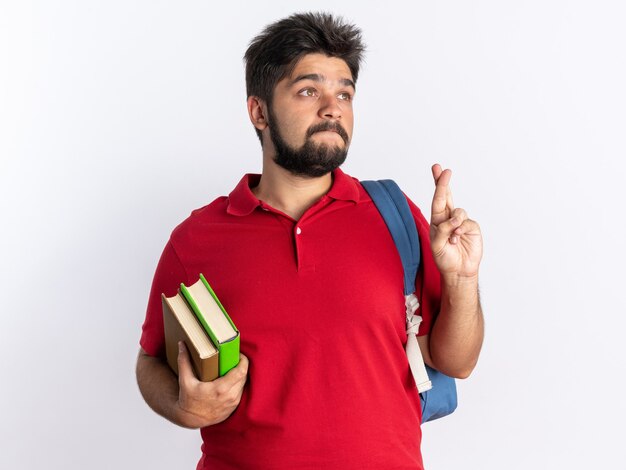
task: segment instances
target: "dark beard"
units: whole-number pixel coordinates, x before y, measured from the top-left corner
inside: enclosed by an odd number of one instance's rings
[[[346,159],[349,145],[349,136],[339,123],[327,121],[323,122],[308,129],[304,145],[295,149],[289,146],[283,139],[276,123],[277,121],[270,108],[269,113],[269,123],[270,136],[276,151],[275,163],[296,176],[319,177],[328,174],[342,165]],[[345,143],[344,147],[315,144],[310,138],[314,133],[328,130],[337,132],[341,136]]]

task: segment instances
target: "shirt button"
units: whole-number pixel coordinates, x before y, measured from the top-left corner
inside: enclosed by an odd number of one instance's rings
[[[296,234],[299,235],[300,235],[302,231],[300,227],[297,227],[296,230]]]

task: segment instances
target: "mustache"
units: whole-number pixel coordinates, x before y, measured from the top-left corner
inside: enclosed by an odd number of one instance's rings
[[[347,145],[350,138],[345,130],[339,123],[335,122],[331,122],[325,121],[311,127],[307,131],[307,138],[312,136],[315,133],[325,131],[332,131],[338,133],[342,138]]]

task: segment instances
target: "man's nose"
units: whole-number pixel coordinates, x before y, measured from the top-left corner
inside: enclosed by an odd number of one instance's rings
[[[320,107],[319,112],[320,117],[327,119],[331,119],[336,120],[341,119],[342,115],[342,110],[339,102],[337,97],[331,94],[326,94],[321,97],[321,103]]]

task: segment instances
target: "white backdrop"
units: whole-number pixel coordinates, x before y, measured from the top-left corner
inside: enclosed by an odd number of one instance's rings
[[[354,142],[344,170],[360,178],[394,178],[428,214],[433,186],[428,168],[437,161],[453,169],[454,202],[482,224],[486,247],[481,276],[487,335],[481,360],[472,378],[459,384],[460,408],[451,418],[424,425],[423,454],[428,469],[623,469],[624,367],[623,334],[626,310],[624,275],[626,116],[626,62],[624,58],[626,5],[618,1],[557,1],[340,2],[323,0],[313,6],[343,15],[362,27],[369,49],[358,85]],[[0,1],[0,283],[2,302],[0,340],[0,469],[148,469],[194,468],[199,456],[199,432],[180,429],[152,413],[142,400],[135,385],[134,364],[152,273],[169,233],[190,211],[231,190],[243,173],[260,171],[260,148],[246,114],[242,56],[249,40],[271,21],[312,7],[310,2],[108,1]]]

